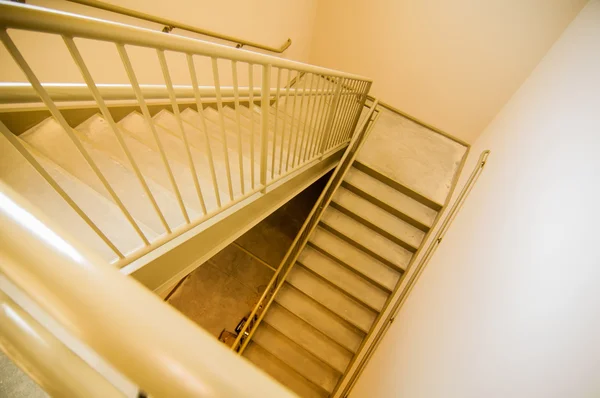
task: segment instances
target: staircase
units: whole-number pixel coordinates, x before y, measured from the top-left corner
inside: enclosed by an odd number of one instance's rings
[[[407,124],[417,124],[401,116],[380,108],[382,115],[356,156],[338,171],[339,183],[333,182],[331,201],[324,200],[315,206],[326,205],[314,225],[298,255],[262,318],[253,329],[250,342],[241,349],[244,356],[302,397],[327,397],[333,394],[368,335],[372,333],[375,323],[399,285],[402,277],[425,242],[425,237],[435,224],[443,204],[418,192],[406,182],[392,178],[393,172],[381,172],[392,165],[400,166],[415,156],[381,146],[381,138],[397,130],[406,132]],[[430,185],[431,197],[444,188],[446,176],[435,168],[449,165],[452,174],[457,174],[457,167],[465,151],[447,141],[444,146],[456,152],[458,163],[449,157],[447,164],[432,165],[430,172],[437,173],[437,182]],[[435,132],[420,127],[431,145],[438,138]],[[420,172],[419,167],[414,167],[412,174]],[[443,196],[448,195],[449,183]]]
[[[222,109],[225,135],[220,128],[221,114],[214,108],[208,106],[201,112],[189,107],[180,113],[196,170],[201,196],[197,195],[192,170],[187,162],[186,145],[178,131],[178,121],[171,111],[163,108],[152,117],[158,141],[139,111],[130,112],[118,122],[119,129],[170,230],[175,230],[191,219],[198,219],[218,210],[220,206],[255,190],[260,180],[260,108],[241,105],[231,107],[226,105]],[[61,214],[57,220],[73,236],[79,237],[84,244],[108,262],[114,263],[120,260],[113,251],[66,207],[62,198],[52,192],[52,188],[42,180],[34,168],[17,151],[16,147],[23,147],[39,163],[105,234],[121,253],[127,255],[143,248],[143,243],[59,123],[53,117],[49,117],[17,137],[6,131],[0,142],[3,158],[0,164],[0,178],[33,203],[37,203],[46,214]],[[73,128],[76,135],[131,214],[146,239],[152,243],[168,232],[155,211],[109,124],[101,114],[95,114]],[[312,128],[303,129],[299,121],[288,113],[283,101],[270,107],[273,115],[277,113],[282,126],[284,117],[290,120],[284,130],[280,127],[276,137],[272,124],[269,129],[268,145],[270,150],[267,161],[267,174],[277,176],[312,158],[314,154],[308,152],[315,148],[308,138],[316,136]],[[315,96],[306,100],[305,109],[314,106]],[[161,155],[161,148],[167,157],[169,169],[165,168]],[[293,139],[303,137],[295,149]],[[182,197],[183,209],[178,202],[177,194]],[[228,172],[231,176],[231,186],[228,185]],[[170,179],[169,170],[174,178],[174,184]]]

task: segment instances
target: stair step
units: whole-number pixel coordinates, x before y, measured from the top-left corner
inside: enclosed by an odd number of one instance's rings
[[[332,286],[300,265],[296,264],[286,279],[287,282],[326,307],[342,318],[358,328],[364,332],[368,332],[377,315],[377,313],[344,294],[338,289]]]
[[[268,324],[312,354],[328,364],[341,373],[345,371],[349,363],[353,356],[351,352],[334,341],[288,310],[276,303],[272,303],[263,321]]]
[[[288,284],[284,284],[276,296],[275,301],[283,307],[327,336],[352,352],[356,352],[360,345],[365,334],[358,329],[351,326],[347,323],[339,318],[323,306],[295,288]]]
[[[80,217],[54,190],[4,137],[0,135],[0,179],[31,203],[35,204],[43,213],[47,215],[71,237],[75,237],[92,251],[109,263],[118,260],[117,256]],[[28,151],[48,173],[53,179],[111,241],[124,254],[137,250],[143,246],[142,242],[116,205],[104,197],[41,154],[25,142],[17,138]],[[145,226],[139,226],[149,239],[154,239],[158,235]]]
[[[376,311],[381,311],[388,297],[387,293],[352,271],[316,250],[310,246],[306,246],[298,258],[298,262],[308,269],[317,274],[330,283],[336,286],[357,300]]]
[[[373,230],[351,217],[330,206],[325,211],[320,221],[325,229],[352,244],[356,245],[362,250],[367,252],[374,257],[392,267],[402,270],[406,269],[412,257],[412,253],[389,239]]]
[[[250,342],[242,355],[282,384],[303,398],[325,398],[329,396],[327,392],[314,384],[296,372],[287,365],[254,342]]]
[[[187,164],[187,153],[182,139],[165,128],[159,123],[163,121],[159,118],[155,124],[157,133],[170,165],[176,164],[183,165]],[[119,124],[128,133],[155,151],[159,152],[159,148],[151,132],[147,127],[144,119],[142,115],[136,112],[132,112],[120,121]],[[190,149],[198,175],[200,176],[202,192],[214,192],[210,171],[209,160],[206,154],[206,148],[199,149],[195,146],[190,145]],[[226,175],[225,162],[223,159],[223,152],[218,152],[212,151],[218,188],[222,201],[226,202],[229,195],[226,180]],[[232,183],[234,191],[234,196],[240,194],[239,181],[236,177],[232,175]],[[210,186],[202,183],[210,180]]]
[[[325,254],[330,256],[366,278],[390,292],[393,290],[400,276],[399,272],[391,268],[354,246],[320,227],[317,227],[313,233],[309,240],[310,244],[317,248]]]
[[[342,187],[340,187],[336,192],[333,197],[332,205],[337,209],[354,218],[390,239],[394,241],[409,251],[416,252],[420,244],[424,237],[424,232],[418,229],[402,220],[378,206]]]
[[[300,374],[305,377],[316,385],[328,392],[332,392],[339,378],[340,373],[302,348],[290,339],[267,324],[264,323],[259,326],[252,339],[263,348],[278,358]]]
[[[182,112],[183,125],[189,138],[194,138],[197,150],[201,144],[202,155],[197,170],[203,170],[207,176],[209,172],[209,163],[208,154],[206,150],[206,139],[202,130],[187,121]],[[216,168],[218,163],[220,167],[220,174],[223,179],[221,184],[225,186],[226,173],[225,166],[225,159],[220,135],[214,132],[209,132],[209,139],[211,147],[213,159]],[[238,193],[241,188],[239,174],[239,163],[240,159],[237,144],[237,140],[233,143],[231,139],[228,139],[228,152],[230,168],[232,173],[232,183]],[[171,113],[166,111],[162,111],[154,116],[154,120],[162,127],[172,132],[179,131],[178,123],[175,116]],[[251,178],[249,158],[243,150],[242,152],[242,161],[244,168],[244,176],[243,178],[245,191],[251,190]],[[178,132],[176,135],[181,143],[181,149],[185,148],[182,140],[179,138],[180,134]],[[196,119],[187,112],[188,117]],[[183,160],[188,159],[185,157],[180,159]],[[184,152],[183,156],[188,156]],[[198,114],[195,115],[199,118]]]
[[[425,232],[427,232],[433,224],[437,215],[436,211],[385,183],[361,171],[355,167],[352,167],[345,176],[344,183],[349,184],[345,187],[364,197],[409,223]]]
[[[390,186],[410,197],[428,207],[437,212],[441,210],[443,206],[442,205],[407,187],[393,179],[385,175],[371,167],[359,159],[358,159],[353,163],[353,167]]]
[[[20,137],[47,157],[94,190],[112,201],[112,198],[61,126],[53,118],[49,118],[24,133]],[[151,203],[146,196],[136,176],[118,162],[93,147],[81,133],[75,133],[80,136],[82,145],[87,151],[127,209],[135,219],[139,220],[157,234],[161,234],[165,231]],[[147,184],[170,227],[175,228],[185,223],[181,210],[173,194],[152,180],[147,178]]]
[[[132,171],[133,169],[119,143],[112,129],[106,120],[101,116],[96,114],[77,126],[76,130],[82,133],[97,148],[117,160],[125,167]],[[172,191],[171,183],[167,172],[159,153],[145,145],[120,128],[126,145],[144,177],[151,178],[166,189]],[[187,208],[192,209],[199,214],[203,212],[193,181],[191,171],[188,166],[177,162],[170,162],[171,171]],[[203,195],[208,210],[216,208],[214,196],[210,195]],[[200,178],[200,184],[204,191],[212,192],[212,181],[204,181]]]

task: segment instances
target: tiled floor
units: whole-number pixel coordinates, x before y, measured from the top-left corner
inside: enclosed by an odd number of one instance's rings
[[[168,301],[173,306],[216,337],[225,329],[232,331],[244,315],[249,313],[274,274],[272,270],[244,251],[248,251],[274,268],[278,266],[329,178],[328,174],[272,214],[237,240],[235,244],[231,244],[189,275]]]

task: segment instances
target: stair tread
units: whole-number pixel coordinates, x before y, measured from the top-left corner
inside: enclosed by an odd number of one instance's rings
[[[322,277],[375,310],[381,311],[388,297],[387,293],[382,290],[357,274],[311,247],[307,245],[299,256],[298,261],[304,266]]]
[[[387,184],[361,171],[354,167],[352,167],[345,176],[344,180],[363,191],[368,193],[391,207],[393,207],[430,228],[433,224],[438,213],[435,210],[406,195]]]
[[[329,206],[325,211],[321,219],[322,223],[335,230],[337,234],[340,234],[357,243],[401,269],[406,269],[412,257],[412,253],[399,245],[354,219],[341,212],[333,207]]]
[[[337,289],[297,264],[288,275],[286,281],[301,291],[329,309],[342,318],[363,331],[368,332],[377,315],[374,311],[361,304],[345,295]]]
[[[120,128],[124,140],[141,173],[146,178],[151,178],[166,189],[174,193],[168,174],[159,153],[133,137],[126,131]],[[106,120],[101,116],[96,114],[77,126],[76,130],[84,134],[96,148],[108,154],[119,161],[125,167],[133,171],[132,167],[120,146],[112,129]],[[201,213],[202,209],[193,181],[191,171],[187,165],[170,160],[170,168],[187,209],[191,208],[197,213]],[[216,203],[213,195],[207,195],[204,193],[212,193],[211,181],[203,180],[202,175],[198,174],[200,183],[207,209],[216,209]]]
[[[310,238],[310,242],[366,277],[389,290],[392,291],[401,275],[396,271],[359,249],[320,227],[317,227]]]
[[[329,396],[327,392],[312,383],[289,367],[276,357],[254,342],[250,342],[242,355],[268,374],[301,397],[310,398],[325,398]]]
[[[253,335],[253,340],[266,350],[278,358],[304,377],[325,390],[331,393],[335,386],[340,375],[340,373],[302,348],[290,339],[267,324],[261,324]]]
[[[356,329],[352,328],[314,300],[287,284],[284,284],[278,293],[275,297],[276,302],[309,324],[343,346],[347,348],[352,352],[357,352],[364,335]]]
[[[54,190],[4,137],[0,135],[0,179],[51,218],[71,236],[76,238],[107,262],[112,262],[119,260],[117,256],[80,217]],[[98,193],[28,145],[25,141],[23,145],[66,193],[88,216],[123,254],[137,250],[143,246],[142,242],[116,205]],[[140,224],[140,227],[149,238],[155,238],[156,234],[147,227]]]
[[[112,201],[111,197],[61,126],[52,118],[48,118],[43,122],[19,136],[58,165],[108,199]],[[165,232],[161,222],[150,202],[146,196],[136,176],[130,171],[119,163],[95,148],[86,140],[82,138],[81,143],[88,152],[124,205],[134,218],[140,221],[159,235]],[[147,178],[148,186],[170,227],[174,229],[185,222],[174,195],[152,180]],[[83,138],[83,134],[77,133]]]
[[[212,108],[206,108],[203,113],[210,140],[213,157],[225,168],[226,165],[224,153],[224,143],[220,127],[206,114],[213,112]],[[239,178],[235,177],[239,172],[239,158],[237,134],[226,128],[226,144],[230,168],[232,175],[232,180],[238,180],[233,182],[234,186],[239,185]],[[251,157],[248,149],[248,145],[243,144],[242,159],[244,178],[244,182],[246,191],[251,190]],[[204,134],[200,114],[188,107],[184,112],[181,113],[183,119],[197,130],[200,134]],[[254,162],[254,176],[255,184],[259,181],[260,175],[259,153],[255,151]],[[226,172],[223,172],[223,181],[226,181]]]
[[[158,117],[155,124],[156,130],[170,166],[181,165],[187,166],[187,154],[184,143],[180,137],[161,125],[162,119]],[[197,146],[204,142],[204,138],[195,136],[203,133],[197,132],[193,132],[189,136],[194,137],[195,145],[190,144],[190,148],[203,193],[208,192],[214,193],[214,189],[210,173],[209,160],[204,145],[201,150]],[[159,149],[151,131],[147,128],[146,123],[142,115],[137,112],[132,112],[119,122],[124,131],[131,135],[158,153]],[[226,172],[222,152],[217,152],[213,151],[213,157],[218,189],[223,202],[228,197],[228,193],[226,181]],[[234,192],[234,196],[240,194],[239,182],[232,174],[232,181]],[[167,116],[169,114],[164,111],[163,115]]]
[[[274,328],[305,349],[340,372],[344,372],[353,356],[351,352],[334,341],[288,310],[274,302],[269,308],[265,316],[263,321],[270,325]]]
[[[333,197],[333,202],[347,210],[351,215],[355,215],[377,227],[388,234],[388,237],[395,237],[410,247],[414,251],[416,251],[424,237],[424,232],[402,220],[378,206],[359,196],[353,193],[342,186],[336,192]]]

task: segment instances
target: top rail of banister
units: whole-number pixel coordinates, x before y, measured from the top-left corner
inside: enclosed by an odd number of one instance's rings
[[[0,28],[5,29],[11,28],[49,33],[96,40],[116,42],[117,43],[186,53],[264,65],[268,64],[278,68],[293,69],[298,71],[372,82],[372,80],[365,77],[272,56],[226,46],[201,40],[175,35],[166,35],[161,32],[110,21],[34,6],[2,1],[0,5]]]

